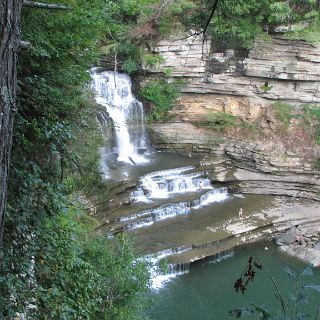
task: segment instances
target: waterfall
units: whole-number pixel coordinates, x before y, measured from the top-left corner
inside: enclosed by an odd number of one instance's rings
[[[141,153],[147,149],[148,145],[144,121],[144,116],[142,103],[137,100],[133,95],[131,89],[132,84],[128,75],[110,71],[98,72],[96,68],[91,71],[93,86],[96,93],[96,102],[106,108],[107,112],[113,121],[114,128],[116,139],[116,145],[114,151],[117,155],[117,161],[124,162],[131,164],[138,164],[147,162],[147,160]]]
[[[195,209],[205,206],[209,204],[217,202],[221,202],[227,199],[228,197],[228,189],[225,187],[221,188],[215,189],[209,191],[201,196],[200,199],[194,200],[192,203],[192,207]]]
[[[141,189],[147,190],[147,198],[167,198],[171,196],[169,195],[190,192],[196,192],[203,189],[212,189],[210,179],[201,177],[205,173],[185,173],[193,169],[193,167],[184,167],[182,168],[172,169],[155,172],[146,175],[140,178]],[[137,194],[132,194],[132,196],[136,201],[140,200],[144,200],[141,196],[141,192],[137,198]]]
[[[199,199],[191,200],[193,201],[175,203],[162,205],[156,208],[142,211],[126,216],[118,218],[116,222],[125,223],[125,230],[130,230],[138,228],[146,227],[151,225],[158,221],[174,217],[180,215],[187,215],[192,212],[192,213],[196,213],[196,210],[213,203],[225,201],[229,197],[228,193],[228,189],[226,187],[222,187],[207,191],[207,192],[201,195]]]
[[[176,247],[167,249],[151,254],[146,255],[140,258],[142,260],[148,262],[150,270],[151,276],[151,287],[156,290],[162,287],[167,282],[171,279],[180,274],[184,273],[188,272],[189,268],[189,263],[181,264],[179,266],[176,264],[168,264],[168,271],[165,275],[160,265],[160,260],[164,259],[169,256],[185,252],[191,250],[191,247]],[[180,273],[178,271],[180,267]]]
[[[169,275],[176,274],[181,274],[189,272],[190,267],[190,263],[188,262],[184,262],[186,263],[181,263],[169,264],[168,267],[168,273]]]
[[[227,259],[234,257],[235,253],[234,250],[230,249],[231,250],[226,250],[218,253],[212,256],[208,257],[205,259],[206,263],[213,264],[219,263]]]

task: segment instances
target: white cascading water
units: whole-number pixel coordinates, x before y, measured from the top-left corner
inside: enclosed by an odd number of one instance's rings
[[[184,167],[180,168],[160,171],[151,173],[141,177],[140,180],[140,187],[132,195],[133,201],[143,201],[147,202],[154,198],[167,198],[171,196],[169,195],[175,194],[191,192],[196,192],[200,190],[212,189],[212,187],[209,179],[202,177],[203,173],[186,173],[195,168],[191,167]],[[143,190],[147,190],[147,194],[144,193]]]
[[[199,199],[193,201],[192,203],[192,207],[195,209],[197,209],[210,204],[212,203],[225,201],[228,197],[228,189],[224,187],[222,188],[214,189],[209,191],[201,196]]]
[[[150,270],[151,276],[151,287],[156,290],[161,288],[167,282],[171,279],[181,274],[189,272],[189,264],[181,264],[180,273],[178,268],[171,265],[168,266],[168,273],[164,274],[159,265],[159,261],[171,255],[185,252],[190,250],[192,247],[177,247],[175,248],[167,249],[156,253],[144,256],[142,259],[148,262],[151,266]]]
[[[133,95],[131,89],[132,84],[129,76],[125,74],[110,71],[98,72],[97,69],[92,69],[91,74],[93,81],[93,86],[96,93],[95,99],[97,103],[105,107],[114,124],[116,136],[116,152],[118,156],[117,160],[123,162],[137,164],[146,163],[147,159],[141,154],[141,150],[146,150],[148,145],[144,121],[144,116],[142,103],[137,100]]]
[[[97,103],[105,108],[98,118],[101,125],[101,130],[108,141],[115,141],[112,153],[109,146],[102,148],[101,153],[101,168],[107,178],[108,168],[118,167],[117,161],[132,164],[140,164],[149,162],[142,152],[147,150],[149,145],[145,129],[143,107],[141,103],[133,95],[131,89],[131,81],[128,75],[116,72],[106,71],[101,72],[97,69],[91,69],[92,85],[96,93],[95,99]],[[163,204],[155,208],[149,209],[118,218],[114,221],[117,225],[107,237],[112,237],[114,230],[130,230],[150,226],[158,221],[171,218],[176,216],[196,213],[198,209],[215,202],[223,202],[229,197],[227,188],[213,188],[205,172],[193,172],[194,166],[185,167],[154,172],[142,176],[139,180],[139,185],[131,195],[132,202],[152,202],[160,198],[164,199],[169,198],[176,194],[192,193],[192,197],[198,192],[197,199],[182,202]],[[190,263],[169,264],[167,274],[163,274],[159,264],[160,260],[169,256],[186,252],[195,249],[190,245],[165,250],[140,258],[149,262],[152,281],[152,287],[156,289],[161,287],[168,281],[178,275],[189,272]],[[232,256],[233,252],[227,252],[216,256],[208,263],[215,263]],[[112,120],[113,130],[104,130],[110,126],[110,117]],[[107,162],[112,154],[112,160]]]
[[[207,260],[209,264],[214,264],[219,263],[227,259],[234,257],[235,253],[234,250],[230,249],[232,250],[226,250],[218,253],[208,258]]]
[[[189,202],[181,202],[170,204],[163,205],[154,209],[147,210],[136,213],[129,216],[124,217],[120,217],[118,221],[124,223],[128,223],[125,227],[126,230],[136,229],[137,228],[146,227],[151,225],[158,221],[174,217],[180,215],[186,215],[190,213],[190,209],[193,212],[198,209],[208,205],[214,203],[225,201],[228,197],[228,192],[227,188],[223,187],[207,191],[207,192],[201,195],[199,199],[193,200]]]

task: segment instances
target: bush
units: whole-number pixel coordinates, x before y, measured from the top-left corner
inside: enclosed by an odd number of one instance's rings
[[[237,123],[237,119],[239,119],[235,116],[224,112],[210,112],[208,115],[208,121],[211,127],[218,130],[222,130],[226,128],[231,126],[235,126]]]
[[[140,93],[143,98],[152,103],[152,107],[151,111],[148,116],[148,120],[153,121],[161,121],[167,119],[168,115],[168,111],[172,108],[176,100],[180,95],[180,89],[184,83],[180,81],[170,82],[164,79],[148,82],[145,86],[141,88]]]
[[[319,104],[308,104],[303,106],[303,108],[304,116],[303,114],[304,125],[311,130],[311,134],[312,133],[316,143],[320,146],[320,108]]]
[[[314,162],[314,166],[316,170],[320,170],[320,159],[316,159]]]
[[[319,307],[314,298],[314,293],[320,293],[320,287],[318,284],[306,283],[306,277],[313,277],[313,269],[307,265],[300,274],[293,272],[288,266],[284,266],[283,270],[287,273],[292,283],[292,289],[287,299],[281,294],[280,289],[273,277],[266,269],[256,257],[250,257],[244,272],[241,275],[234,283],[234,287],[237,292],[245,293],[249,286],[256,278],[256,273],[264,272],[274,286],[274,291],[273,293],[276,299],[278,308],[276,312],[272,314],[262,306],[259,306],[253,303],[252,305],[245,307],[228,311],[229,315],[238,318],[242,317],[246,319],[251,318],[267,320],[294,319],[318,319],[319,311]],[[303,307],[308,304],[308,307]]]
[[[75,192],[84,193],[100,186],[98,166],[100,138],[98,126],[93,123],[97,112],[89,89],[90,77],[88,70],[100,57],[98,46],[104,37],[110,22],[109,7],[117,2],[70,0],[71,11],[24,9],[22,13],[22,32],[24,38],[32,43],[32,48],[19,54],[17,99],[18,109],[15,120],[7,209],[4,228],[4,246],[0,258],[0,319],[14,319],[16,312],[23,314],[29,319],[128,319],[141,318],[135,313],[143,305],[137,300],[148,285],[148,273],[144,265],[138,262],[128,239],[122,237],[114,241],[101,237],[91,236],[94,223],[81,212],[70,195]]]
[[[147,67],[151,68],[156,66],[164,62],[165,60],[162,55],[158,54],[146,54],[143,56],[143,60],[146,66]]]
[[[272,104],[272,107],[275,113],[276,118],[281,122],[282,126],[286,129],[288,128],[291,120],[292,120],[293,116],[292,112],[294,107],[291,105],[287,103],[279,101]]]
[[[77,208],[70,208],[54,217],[48,217],[42,220],[32,227],[32,235],[21,237],[14,243],[6,243],[10,253],[5,256],[1,270],[3,275],[0,279],[0,311],[1,319],[12,319],[16,312],[25,314],[27,318],[38,319],[131,319],[140,319],[141,293],[146,292],[148,288],[149,278],[146,264],[137,260],[129,240],[124,234],[113,240],[100,236],[89,235],[96,223]],[[23,254],[16,255],[20,250]],[[25,227],[31,228],[26,223]]]

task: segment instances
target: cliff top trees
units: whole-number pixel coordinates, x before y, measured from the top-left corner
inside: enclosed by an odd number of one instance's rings
[[[21,9],[23,5],[28,7],[51,9],[68,9],[64,5],[48,4],[25,0],[9,0],[7,1],[2,1],[0,5],[0,95],[0,183],[0,251],[2,248],[2,244],[4,223],[4,219],[7,197],[7,190],[11,153],[12,137],[14,118],[16,110],[17,70],[18,53],[23,49],[30,48],[30,43],[21,40],[20,31]]]

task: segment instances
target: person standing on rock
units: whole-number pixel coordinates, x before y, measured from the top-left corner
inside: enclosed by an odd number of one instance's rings
[[[300,230],[299,225],[296,225],[296,230],[295,243],[299,244],[297,245],[302,245],[303,243],[303,237],[301,229]]]
[[[243,218],[243,210],[241,207],[239,210],[239,219]]]

